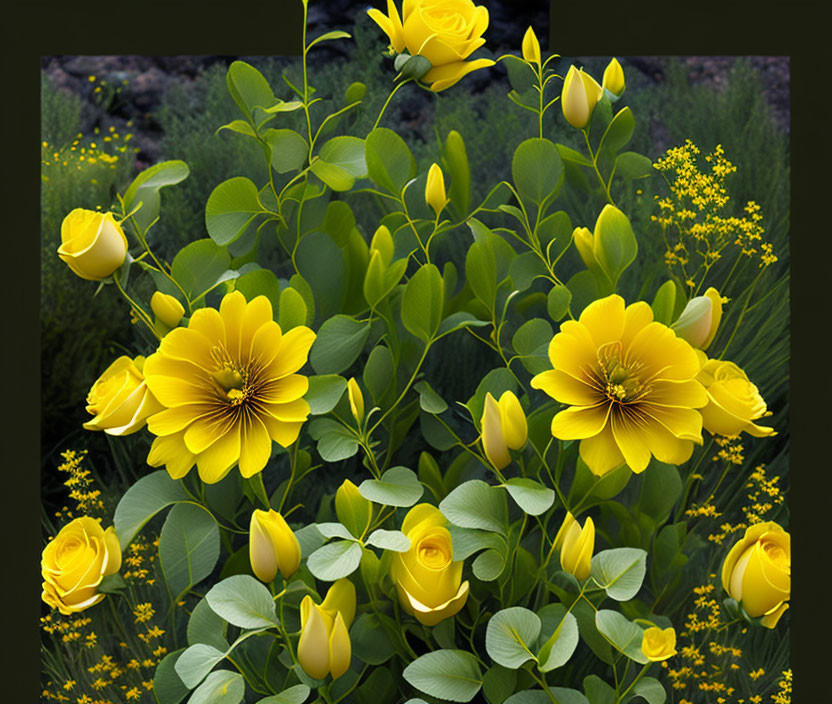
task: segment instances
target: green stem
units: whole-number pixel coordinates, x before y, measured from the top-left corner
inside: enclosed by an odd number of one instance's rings
[[[628,687],[620,694],[616,700],[616,704],[619,704],[646,672],[653,663],[649,662],[644,665],[642,669],[635,677]]]
[[[371,132],[378,127],[382,117],[388,106],[391,100],[398,90],[404,85],[412,81],[412,78],[409,78],[404,81],[396,85],[392,90],[388,96],[378,116],[373,125]]]
[[[611,196],[608,188],[598,168],[597,163],[598,155],[593,153],[588,136],[588,129],[582,129],[582,133],[583,133],[589,154],[592,160],[593,167],[609,204],[616,206]]]
[[[367,435],[368,441],[372,434],[389,414],[395,409],[404,397],[410,388],[419,372],[422,365],[431,346],[431,340],[425,344],[423,352],[409,380],[396,400],[387,411],[385,411],[368,432]]]
[[[113,280],[118,290],[129,303],[139,319],[143,321],[158,340],[162,340],[162,337],[156,329],[146,312],[129,296],[119,281],[117,272],[113,272]]]

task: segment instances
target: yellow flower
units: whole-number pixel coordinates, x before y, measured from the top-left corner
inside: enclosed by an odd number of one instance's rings
[[[697,378],[707,389],[708,404],[701,410],[704,428],[713,434],[735,436],[744,431],[755,437],[767,437],[777,434],[772,427],[755,425],[755,421],[769,414],[767,407],[756,386],[748,380],[746,373],[733,362],[713,359],[703,362],[701,370]]]
[[[675,630],[671,627],[666,629],[662,629],[658,627],[651,627],[644,631],[641,647],[642,652],[649,661],[656,662],[666,660],[676,654],[676,637]]]
[[[426,183],[425,198],[427,205],[431,207],[436,214],[437,218],[448,202],[445,189],[443,172],[437,163],[433,163],[429,170]]]
[[[602,82],[602,86],[616,96],[623,94],[625,87],[625,80],[623,70],[617,59],[613,58],[609,63],[604,72]]]
[[[167,328],[173,328],[177,326],[181,320],[185,312],[184,308],[180,302],[173,296],[156,291],[151,298],[150,306],[157,319]]]
[[[322,604],[317,606],[309,595],[305,596],[300,605],[301,631],[297,654],[300,665],[309,676],[321,680],[331,673],[333,680],[344,674],[349,668],[351,657],[351,645],[348,630],[354,618],[356,601],[354,585],[347,579],[343,577],[332,584]]]
[[[577,321],[565,321],[549,345],[548,354],[554,369],[536,375],[530,384],[570,407],[554,415],[551,428],[553,436],[565,440],[580,439],[579,454],[594,474],[601,476],[625,462],[637,474],[646,468],[652,455],[662,462],[680,464],[691,457],[694,442],[701,444],[702,417],[696,409],[707,404],[707,393],[696,377],[699,372],[699,360],[693,348],[666,326],[654,321],[651,307],[643,301],[626,306],[622,298],[614,294],[595,301],[585,308]]]
[[[535,63],[539,66],[541,63],[541,55],[540,44],[533,29],[530,25],[522,39],[522,55],[525,61],[531,63]]]
[[[452,562],[453,550],[451,538],[444,517],[436,507],[422,502],[410,509],[402,524],[402,531],[411,541],[410,549],[403,553],[393,553],[390,574],[396,586],[402,608],[424,625],[432,626],[456,614],[466,602],[469,589],[469,581],[461,582],[463,561]]]
[[[300,565],[301,551],[299,541],[280,513],[271,509],[267,511],[255,509],[251,516],[249,538],[249,553],[252,569],[257,578],[266,583],[272,582],[276,577],[278,570],[286,580],[295,573]]]
[[[703,296],[694,297],[689,301],[677,320],[673,323],[672,327],[678,336],[683,338],[696,348],[706,350],[715,337],[722,315],[723,298],[714,287],[709,287]]]
[[[355,378],[350,378],[347,383],[348,397],[351,411],[356,421],[360,424],[364,416],[364,401],[362,393]]]
[[[97,520],[83,515],[67,524],[43,550],[41,564],[43,601],[65,615],[81,611],[100,602],[106,596],[97,592],[97,587],[104,577],[119,572],[122,556],[117,536],[113,527],[104,530]]]
[[[561,96],[561,104],[564,116],[571,126],[581,129],[584,128],[589,122],[596,103],[603,97],[603,90],[591,76],[581,70],[571,66],[564,81]]]
[[[744,537],[733,546],[726,557],[722,567],[721,578],[724,589],[731,597],[741,604],[746,613],[752,618],[762,617],[762,625],[773,629],[787,608],[790,597],[790,571],[791,563],[790,534],[774,522],[752,524],[746,531]]]
[[[527,438],[527,421],[519,401],[512,392],[506,391],[501,396],[498,403],[490,393],[486,394],[483,413],[480,423],[482,432],[481,436],[484,451],[488,459],[497,469],[501,469],[508,465],[511,461],[509,449],[519,450],[524,446]]]
[[[80,208],[72,210],[64,219],[61,228],[61,245],[57,251],[59,256],[75,274],[85,279],[99,281],[111,276],[123,263],[128,249],[128,243],[124,232],[111,213],[102,213]]]
[[[437,92],[452,86],[470,72],[493,65],[493,60],[481,59],[465,62],[466,58],[486,42],[481,36],[488,26],[489,20],[488,10],[483,6],[477,6],[470,0],[404,0],[400,17],[393,0],[387,0],[388,16],[376,9],[368,9],[368,14],[388,36],[392,50],[397,53],[407,50],[411,55],[423,56],[432,66],[420,80],[430,85],[431,90]]]
[[[296,440],[310,409],[303,397],[308,389],[308,378],[297,373],[306,362],[309,350],[316,337],[314,331],[300,325],[283,334],[273,318],[272,305],[264,295],[247,302],[241,291],[234,291],[223,298],[219,309],[203,308],[195,311],[186,327],[175,328],[163,338],[156,353],[147,358],[144,371],[148,386],[165,409],[151,417],[147,428],[156,436],[147,459],[149,466],[165,465],[172,478],[182,478],[196,462],[200,478],[207,483],[219,482],[237,462],[242,476],[248,478],[261,471],[269,460],[272,440],[286,447]]]
[[[141,355],[132,360],[127,356],[121,356],[114,361],[94,383],[88,394],[86,411],[96,417],[82,426],[88,430],[104,430],[107,434],[121,436],[131,434],[142,428],[149,416],[164,409],[147,387],[142,371],[145,360]]]
[[[582,529],[579,523],[568,510],[554,541],[554,547],[559,550],[561,567],[565,571],[573,575],[581,582],[590,576],[591,559],[594,548],[595,531],[592,519],[588,517]]]

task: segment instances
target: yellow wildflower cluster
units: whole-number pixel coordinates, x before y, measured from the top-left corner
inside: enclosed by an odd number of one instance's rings
[[[134,136],[130,133],[122,135],[111,125],[109,131],[102,136],[99,128],[95,128],[91,141],[87,142],[80,131],[69,145],[61,146],[51,144],[47,141],[41,142],[41,177],[43,182],[49,182],[69,171],[83,171],[83,177],[95,186],[107,171],[117,169],[126,152],[131,149],[135,154],[140,150],[131,147],[129,143]]]
[[[742,509],[748,524],[752,524],[762,522],[770,511],[784,502],[785,496],[777,485],[779,481],[779,476],[775,476],[770,479],[767,478],[764,466],[760,465],[749,475],[749,481],[746,486],[748,490],[746,503]]]
[[[791,704],[792,682],[792,669],[787,670],[782,672],[782,677],[779,681],[778,684],[779,691],[771,696],[771,700],[773,704]]]
[[[152,543],[145,542],[140,537],[132,542],[128,549],[129,554],[124,559],[125,570],[122,574],[124,579],[129,582],[141,582],[150,586],[155,583],[155,578],[152,574],[151,569],[156,558],[157,554],[157,550],[150,550],[151,544],[154,548],[158,546],[158,538]]]
[[[744,207],[744,217],[726,216],[723,211],[729,206],[730,198],[725,187],[725,178],[737,169],[725,156],[723,146],[717,145],[713,152],[704,157],[710,168],[709,172],[701,171],[696,160],[701,151],[689,138],[684,144],[670,149],[653,165],[664,177],[671,193],[670,197],[656,198],[659,213],[651,219],[661,225],[666,244],[665,262],[672,273],[678,274],[692,290],[701,287],[709,269],[721,258],[726,247],[733,244],[739,251],[739,256],[758,256],[761,266],[766,266],[778,260],[770,243],[763,242],[762,216],[759,204],[750,200]]]
[[[67,450],[60,454],[64,461],[57,467],[58,471],[68,473],[69,477],[64,482],[64,486],[70,489],[69,496],[75,503],[73,509],[65,506],[54,514],[58,518],[72,519],[77,515],[85,515],[93,517],[101,517],[104,507],[100,490],[93,488],[94,480],[89,469],[83,466],[88,450],[75,451]]]
[[[713,437],[720,449],[713,458],[714,461],[723,460],[729,464],[741,466],[744,463],[743,446],[738,436],[733,437],[717,436]]]

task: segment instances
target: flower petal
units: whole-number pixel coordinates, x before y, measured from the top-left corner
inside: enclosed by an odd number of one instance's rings
[[[210,447],[198,455],[196,459],[200,479],[206,483],[215,483],[221,480],[239,459],[240,455],[240,431],[238,426],[234,426],[221,437],[212,443]]]
[[[459,61],[439,66],[435,66],[426,73],[421,80],[424,83],[430,84],[431,91],[435,92],[439,92],[452,86],[468,74],[476,70],[494,65],[494,61],[487,59],[475,59],[477,60],[463,62]]]
[[[580,315],[578,322],[588,330],[596,348],[608,343],[620,340],[624,329],[625,315],[624,299],[620,296],[614,294],[604,298],[595,300],[584,309]]]
[[[285,448],[292,444],[297,438],[303,423],[301,422],[286,422],[280,421],[268,415],[264,415],[259,418],[265,426],[272,440],[276,442]]]
[[[279,349],[274,359],[267,369],[267,376],[271,378],[279,378],[293,374],[299,370],[306,364],[310,349],[316,338],[316,334],[306,326],[298,326],[288,331],[282,336]]]
[[[554,436],[562,440],[569,440],[590,438],[601,432],[607,423],[611,405],[609,402],[593,406],[578,406],[570,407],[556,414],[552,420],[551,431]]]
[[[598,403],[604,396],[588,384],[562,371],[555,369],[537,374],[531,381],[532,388],[540,389],[556,400],[564,404],[586,406]]]
[[[271,454],[272,442],[265,426],[257,416],[250,415],[246,420],[241,429],[241,437],[239,467],[242,477],[248,478],[263,470],[267,463]]]
[[[601,432],[593,437],[581,440],[578,453],[595,476],[602,476],[624,463],[625,460],[615,441],[611,428],[607,425]]]
[[[195,463],[195,455],[189,451],[184,442],[183,433],[179,433],[155,438],[152,444],[146,461],[149,466],[154,467],[165,466],[172,479],[180,479],[188,473]]]

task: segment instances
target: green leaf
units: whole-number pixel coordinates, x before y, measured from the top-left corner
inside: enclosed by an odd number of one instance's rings
[[[380,252],[375,252],[371,258],[363,284],[363,292],[365,299],[370,306],[374,308],[397,286],[405,272],[408,263],[408,259],[401,259],[392,263],[389,268],[385,268]]]
[[[187,632],[187,640],[189,645],[194,645],[200,643],[206,644],[224,652],[229,648],[225,635],[227,628],[227,623],[213,611],[206,600],[202,598],[193,610],[188,621]]]
[[[354,213],[348,204],[343,201],[331,201],[327,206],[323,224],[323,229],[332,239],[334,243],[340,247],[345,246],[348,242],[351,231],[355,228],[356,224]]]
[[[336,537],[350,541],[354,541],[354,535],[347,527],[347,526],[337,522],[325,522],[316,524],[318,529],[325,538],[334,538]]]
[[[635,696],[643,698],[650,704],[664,704],[667,698],[666,691],[660,681],[654,678],[648,677],[644,677],[635,685],[632,691]]]
[[[448,190],[448,196],[452,205],[460,217],[467,215],[470,202],[470,167],[464,142],[462,137],[456,130],[451,130],[446,139],[443,150],[443,165],[450,178],[450,186]]]
[[[532,374],[537,374],[551,368],[551,364],[548,358],[548,348],[553,336],[551,324],[542,318],[534,318],[523,323],[512,338],[512,346],[517,353],[523,366]]]
[[[172,479],[166,470],[159,470],[142,478],[127,490],[117,505],[114,516],[114,526],[123,553],[144,525],[158,512],[172,504],[190,499],[180,483]]]
[[[612,646],[625,655],[636,662],[643,664],[648,662],[641,649],[643,634],[643,629],[616,611],[608,610],[598,610],[595,616],[596,628]]]
[[[569,307],[573,317],[577,319],[584,308],[594,301],[602,297],[601,289],[599,287],[598,281],[591,271],[587,270],[582,270],[573,275],[566,284],[571,296]]]
[[[494,308],[497,285],[497,264],[492,242],[489,238],[481,241],[476,241],[470,246],[466,255],[465,263],[466,279],[474,294],[490,311]]]
[[[396,196],[400,196],[405,185],[417,175],[417,164],[409,148],[403,139],[395,131],[385,128],[375,128],[366,139],[366,163],[368,175],[373,182]]]
[[[340,376],[331,374],[329,375],[309,376],[309,389],[303,398],[310,404],[310,411],[312,415],[321,415],[329,412],[334,409],[347,387],[347,380]]]
[[[301,294],[292,287],[286,287],[280,294],[278,312],[278,322],[283,333],[295,327],[306,325],[310,320],[309,312],[305,302]]]
[[[441,649],[421,656],[409,664],[402,673],[405,680],[419,690],[429,695],[453,702],[469,702],[475,697],[482,685],[482,676],[475,657],[471,653],[461,650]]]
[[[211,193],[205,207],[205,225],[211,239],[217,244],[223,246],[230,244],[242,235],[255,218],[264,210],[259,200],[257,188],[250,179],[241,176],[229,179],[219,184]]]
[[[307,685],[299,684],[288,688],[275,695],[258,700],[255,704],[303,704],[307,699],[311,690]]]
[[[571,243],[574,231],[570,217],[565,211],[558,211],[551,214],[541,221],[537,227],[537,234],[546,255],[552,266],[561,258]]]
[[[363,372],[363,380],[375,403],[378,404],[393,380],[395,369],[392,353],[386,345],[380,344],[374,347],[371,351]]]
[[[682,484],[677,466],[660,462],[653,459],[641,476],[641,490],[638,504],[639,510],[654,519],[658,525],[664,523],[682,492]]]
[[[530,287],[536,278],[544,278],[549,275],[544,264],[536,252],[529,251],[519,255],[511,262],[510,273],[513,289],[520,291],[524,291]]]
[[[226,83],[230,94],[240,109],[247,117],[251,118],[255,107],[265,109],[274,105],[276,101],[273,91],[266,80],[259,71],[244,61],[235,61],[229,66],[226,76]]]
[[[512,161],[512,178],[521,197],[526,200],[538,205],[551,196],[556,190],[563,177],[563,166],[561,158],[555,145],[547,139],[531,138],[521,143],[515,151]]]
[[[611,154],[616,154],[631,140],[635,127],[635,121],[630,107],[625,107],[614,116],[602,138],[599,147],[599,152],[605,150]]]
[[[644,550],[627,547],[603,550],[591,558],[591,575],[593,579],[600,587],[604,589],[609,597],[618,601],[627,601],[635,597],[641,587],[646,571],[646,560],[647,554]]]
[[[307,46],[307,51],[319,42],[344,38],[351,38],[350,34],[344,31],[338,30],[334,30],[325,33],[312,40]]]
[[[308,569],[315,577],[324,581],[332,582],[352,574],[358,567],[361,560],[362,552],[362,546],[356,542],[345,540],[340,540],[323,546],[310,555],[307,562]]]
[[[375,503],[391,506],[409,507],[415,504],[423,494],[424,488],[413,471],[405,467],[398,466],[386,470],[378,480],[374,479],[364,480],[359,486],[359,492],[366,498]]]
[[[225,656],[225,652],[218,650],[210,645],[199,643],[188,647],[175,664],[176,671],[183,683],[190,689],[196,687]]]
[[[436,334],[440,325],[444,299],[444,286],[442,277],[437,267],[432,264],[425,264],[409,279],[404,291],[401,307],[401,320],[406,329],[412,334],[425,342],[429,342]]]
[[[668,280],[659,288],[655,296],[651,305],[654,317],[654,320],[668,326],[673,322],[673,314],[675,307],[677,286],[673,280]]]
[[[365,663],[372,665],[381,665],[394,655],[395,651],[393,646],[377,615],[373,613],[364,613],[356,618],[349,632],[353,655]]]
[[[537,84],[536,77],[534,71],[526,62],[515,56],[509,55],[504,55],[503,60],[507,70],[510,85],[516,92],[521,94],[530,89]]]
[[[216,134],[225,129],[251,137],[256,138],[254,130],[249,123],[243,120],[233,120],[233,121],[218,128],[215,133]]]
[[[167,655],[159,664],[156,669],[153,680],[153,692],[159,704],[179,704],[189,693],[189,689],[184,684],[175,670],[175,664],[186,649],[182,648]]]
[[[535,655],[531,651],[540,632],[541,624],[539,617],[533,612],[523,607],[516,606],[501,610],[494,614],[488,622],[485,641],[487,653],[493,661],[505,667],[516,669],[529,660],[536,660]]]
[[[608,641],[599,633],[595,623],[595,609],[583,600],[579,600],[573,608],[572,612],[575,616],[578,623],[579,631],[581,638],[601,661],[611,665],[613,661],[613,652]]]
[[[483,677],[482,688],[486,699],[489,704],[502,704],[514,691],[517,684],[518,677],[516,671],[499,665],[494,665],[486,671]]]
[[[583,166],[592,167],[592,161],[581,153],[562,144],[559,143],[555,145],[563,161],[568,161]]]
[[[555,498],[555,492],[542,484],[530,478],[515,478],[508,479],[506,484],[499,485],[508,491],[512,498],[523,511],[529,515],[537,516],[544,513],[553,505]]]
[[[310,524],[294,532],[297,539],[300,545],[301,550],[301,554],[305,556],[310,554],[319,548],[326,542],[326,538],[318,529],[317,524]]]
[[[161,188],[181,182],[189,176],[189,167],[185,162],[177,160],[161,162],[149,167],[138,174],[126,191],[123,198],[125,213],[129,213],[141,203],[140,209],[132,216],[142,230],[146,230],[159,214],[160,208],[160,196],[159,192]]]
[[[591,675],[583,679],[583,684],[586,695],[591,704],[617,704],[617,691],[601,679],[596,675]]]
[[[349,316],[343,315],[337,315],[325,321],[318,331],[317,337],[311,349],[310,358],[311,365],[317,374],[337,374],[342,372],[352,365],[362,351],[369,335],[371,326],[369,322],[360,322]]]
[[[210,674],[203,683],[193,693],[187,704],[239,704],[242,700],[245,693],[245,680],[241,674],[225,670],[219,670]]]
[[[226,248],[219,246],[209,239],[201,239],[190,243],[181,249],[174,258],[171,270],[173,278],[177,280],[192,302],[197,302],[227,271],[231,260]]]
[[[310,434],[317,442],[317,449],[322,459],[328,462],[337,462],[351,457],[358,452],[358,441],[355,435],[340,423],[328,418],[320,418],[313,421],[309,427]]]
[[[395,530],[390,530],[378,529],[372,532],[365,542],[367,545],[397,552],[407,552],[411,546],[410,540],[401,531]]]
[[[321,148],[317,159],[313,160],[310,167],[312,172],[334,191],[346,191],[351,189],[357,179],[367,176],[367,165],[365,159],[365,145],[364,140],[351,136],[338,136],[327,141]]]
[[[564,665],[568,662],[577,647],[579,639],[579,632],[576,618],[561,604],[549,604],[541,610],[541,621],[545,617],[544,636],[550,629],[552,632],[540,647],[538,654],[539,668],[541,672],[548,672]],[[554,623],[554,629],[550,627]]]
[[[447,410],[448,406],[446,402],[434,391],[427,381],[420,381],[413,386],[414,390],[420,395],[420,405],[421,409],[429,413],[436,414],[440,414]]]
[[[506,534],[507,522],[507,510],[505,494],[497,488],[490,486],[481,480],[474,479],[466,482],[457,487],[445,497],[439,505],[439,509],[448,520],[455,525],[464,528],[475,528],[502,534]]]
[[[652,162],[649,158],[635,152],[629,151],[618,155],[615,164],[615,173],[627,179],[641,179],[650,176],[654,173]]]
[[[247,301],[251,301],[259,295],[263,295],[267,297],[272,305],[273,315],[280,310],[281,295],[280,284],[276,275],[270,269],[257,269],[238,276],[234,281],[234,288],[243,293]],[[287,331],[281,325],[283,332]]]
[[[274,626],[278,624],[274,602],[269,590],[255,578],[248,575],[235,575],[225,579],[212,587],[204,597],[213,611],[232,625],[250,629]]]
[[[464,560],[483,548],[494,550],[504,555],[508,554],[505,540],[495,533],[473,529],[462,528],[452,525],[448,528],[452,537],[453,555],[453,561],[459,561]]]
[[[600,264],[614,284],[623,272],[635,259],[638,249],[638,245],[629,220],[625,214],[613,206],[606,205],[596,221],[595,234],[596,239],[595,254]]]
[[[478,555],[472,564],[472,570],[476,578],[485,582],[496,580],[502,573],[506,564],[505,556],[503,552],[489,549]]]
[[[491,325],[490,321],[479,320],[469,313],[462,311],[450,315],[443,320],[436,337],[441,337],[450,333],[464,328],[473,327],[479,327]]]
[[[271,163],[275,171],[282,174],[302,169],[307,159],[309,147],[305,139],[298,133],[290,129],[268,129],[263,133],[263,138],[269,145],[271,152]]]
[[[202,507],[191,503],[176,504],[169,514],[161,530],[159,546],[159,560],[167,584],[174,599],[205,578],[211,573],[219,557],[220,546],[219,529],[212,515]]]
[[[559,321],[567,314],[572,298],[572,294],[568,287],[563,285],[555,285],[550,290],[547,297],[547,312],[553,321]]]
[[[97,592],[103,594],[119,594],[128,586],[120,574],[114,573],[103,577],[97,588]]]

